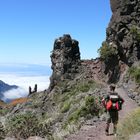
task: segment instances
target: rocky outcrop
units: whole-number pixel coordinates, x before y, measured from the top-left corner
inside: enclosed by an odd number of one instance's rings
[[[58,81],[61,81],[67,79],[72,79],[76,76],[74,75],[79,72],[80,60],[80,58],[79,43],[77,40],[72,39],[70,35],[66,34],[62,36],[64,37],[60,37],[54,41],[54,47],[51,55],[52,67],[51,67],[53,71],[52,75],[50,79],[50,85],[49,90],[52,90],[55,85],[56,85]]]
[[[111,8],[112,12],[112,16],[108,27],[106,33],[106,41],[110,46],[111,47],[115,47],[117,50],[117,55],[110,58],[108,62],[106,62],[106,66],[105,73],[110,73],[109,81],[111,82],[115,82],[119,79],[120,75],[120,67],[121,67],[120,63],[123,64],[127,64],[125,65],[131,66],[134,62],[139,60],[140,58],[140,0],[110,0]]]
[[[83,72],[84,73],[80,74],[84,76],[84,79],[96,80],[94,81],[101,83],[105,80],[103,77],[104,76],[103,73],[104,67],[104,63],[99,59],[101,58],[95,58],[97,59],[87,60],[81,60],[81,62],[82,68],[81,68]]]
[[[110,0],[111,2],[111,7],[113,14],[111,20],[107,29],[107,42],[115,44],[117,46],[118,54],[118,59],[123,61],[129,65],[131,65],[135,61],[140,59],[140,42],[139,38],[135,38],[136,34],[138,35],[139,34],[140,22],[140,0]]]
[[[100,58],[93,59],[89,60],[82,60],[80,59],[79,42],[76,40],[72,39],[70,35],[66,34],[64,34],[63,37],[58,37],[60,38],[56,39],[54,43],[54,47],[51,55],[52,67],[51,67],[53,71],[52,75],[50,79],[50,85],[48,91],[48,92],[52,91],[52,89],[61,82],[66,81],[78,80],[79,81],[86,79],[90,80],[94,80],[101,83],[101,82],[103,79],[103,75],[104,65],[100,59]]]
[[[118,11],[116,10],[119,8],[120,4],[120,0],[110,0],[110,3],[112,12]]]

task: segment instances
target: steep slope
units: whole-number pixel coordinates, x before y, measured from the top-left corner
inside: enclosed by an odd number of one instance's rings
[[[1,114],[0,120],[6,130],[3,136],[8,137],[14,137],[20,139],[26,139],[31,136],[39,136],[45,139],[53,140],[63,139],[67,135],[79,129],[83,123],[92,118],[98,119],[102,113],[101,100],[106,91],[104,89],[104,85],[102,81],[100,81],[102,72],[102,64],[100,59],[90,60],[80,60],[80,53],[78,43],[79,42],[73,39],[67,34],[55,40],[53,50],[51,55],[52,67],[53,71],[52,75],[50,79],[50,85],[48,90],[37,93],[29,94],[28,98],[24,98],[15,100],[8,105],[8,108],[4,108]]]
[[[125,101],[124,109],[121,113],[121,119],[126,117],[130,111],[134,110],[137,106],[137,105],[133,100],[131,99],[136,100],[139,104],[140,95],[139,97],[140,93],[139,78],[140,73],[139,68],[139,64],[136,64],[139,62],[140,56],[140,15],[140,1],[138,0],[110,0],[112,15],[109,25],[106,31],[106,39],[103,43],[101,48],[99,50],[100,55],[101,55],[100,59],[104,65],[102,65],[102,71],[103,71],[105,75],[104,76],[107,83],[117,83],[117,81],[119,85],[124,85],[119,89],[118,90],[122,96],[123,97],[125,97],[126,103]],[[79,132],[67,138],[69,140],[86,140],[84,139],[93,140],[113,140],[113,136],[107,137],[101,132],[104,132],[104,128],[105,124],[102,122],[95,124],[94,123],[90,126],[84,125]],[[131,68],[128,68],[132,66],[136,66]],[[128,97],[128,95],[132,98],[132,99]]]
[[[117,82],[119,79],[122,72],[122,67],[127,66],[131,66],[134,62],[139,60],[140,58],[140,9],[140,1],[138,0],[110,0],[111,7],[112,11],[112,16],[108,27],[106,31],[106,39],[101,49],[102,58],[105,63],[105,72],[108,76],[108,82]],[[103,57],[106,56],[105,58]]]
[[[95,80],[101,83],[101,82],[103,79],[103,75],[104,65],[100,59],[100,58],[95,59],[91,60],[81,60],[80,58],[80,54],[79,43],[77,40],[70,38],[72,37],[68,34],[64,34],[63,36],[55,40],[53,50],[51,56],[52,65],[51,67],[53,71],[53,72],[50,78],[50,84],[48,92],[51,92],[54,88],[55,90],[55,86],[61,82],[72,81],[75,79],[80,80],[84,79]]]

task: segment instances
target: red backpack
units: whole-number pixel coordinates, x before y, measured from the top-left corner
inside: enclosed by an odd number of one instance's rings
[[[120,110],[119,100],[119,96],[116,94],[117,95],[113,94],[115,95],[111,94],[113,95],[109,95],[109,99],[106,104],[106,109],[109,110]]]

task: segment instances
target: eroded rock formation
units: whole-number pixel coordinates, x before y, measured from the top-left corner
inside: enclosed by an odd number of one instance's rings
[[[111,20],[107,29],[107,40],[108,42],[112,42],[117,45],[118,49],[118,54],[120,58],[119,59],[129,64],[133,63],[135,61],[140,59],[140,42],[139,38],[135,37],[136,36],[139,34],[140,24],[140,0],[111,0],[111,5],[113,14]]]
[[[52,75],[50,79],[50,85],[49,89],[51,90],[58,82],[66,79],[71,79],[71,81],[74,77],[76,75],[74,74],[79,72],[79,68],[80,64],[81,64],[80,59],[79,43],[77,40],[72,39],[70,35],[68,34],[63,35],[63,37],[60,37],[54,41],[54,47],[51,55],[52,67],[51,67],[53,71]]]
[[[106,67],[105,74],[110,73],[109,81],[111,82],[115,82],[119,79],[120,73],[120,68],[122,65],[120,64],[125,64],[129,66],[131,66],[134,62],[139,60],[140,58],[140,0],[110,0],[111,8],[112,12],[112,16],[106,33],[107,37],[106,40],[111,46],[115,46],[117,49],[117,55],[110,58],[108,62],[106,63]]]

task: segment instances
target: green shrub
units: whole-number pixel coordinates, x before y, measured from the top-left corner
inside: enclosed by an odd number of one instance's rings
[[[74,122],[75,123],[79,120],[80,114],[80,109],[78,109],[72,113],[68,118],[68,123]]]
[[[94,82],[96,81],[90,80],[88,81],[86,81],[82,82],[84,81],[77,83],[73,84],[69,90],[63,93],[63,95],[58,95],[60,94],[55,95],[57,96],[57,101],[63,102],[62,101],[64,102],[71,98],[73,96],[74,97],[80,93],[83,92],[87,92],[91,89],[96,89],[94,88],[99,86]]]
[[[9,109],[8,108],[4,108],[0,110],[0,115],[2,116],[6,115],[9,111]]]
[[[98,85],[94,82],[96,81],[89,80],[89,81],[82,82],[77,84],[76,86],[75,84],[75,91],[78,92],[88,92],[92,87],[92,89],[96,87]]]
[[[135,25],[134,24],[130,30],[130,32],[133,36],[133,38],[139,42],[140,42],[140,28],[137,26]]]
[[[140,132],[140,110],[139,108],[137,109],[127,116],[127,118],[125,118],[123,122],[118,125],[118,135],[117,140],[127,140],[129,139],[131,135],[135,135],[136,133]]]
[[[66,131],[66,130],[69,131],[69,128],[73,127],[77,128],[76,127],[78,123],[79,125],[83,122],[80,120],[88,119],[93,116],[98,115],[99,109],[100,111],[98,104],[96,104],[96,101],[93,96],[86,97],[84,96],[88,96],[87,95],[86,91],[87,92],[90,90],[96,90],[94,89],[98,87],[98,84],[94,83],[96,82],[92,80],[82,81],[74,83],[72,83],[70,87],[67,88],[69,89],[62,93],[64,94],[59,93],[54,96],[57,96],[57,99],[55,103],[57,104],[59,110],[58,111],[62,113],[66,113],[65,117],[63,117],[63,121],[64,123],[62,125],[62,129]]]
[[[136,73],[134,75],[135,79],[138,84],[140,84],[140,69],[137,69]]]
[[[133,66],[129,68],[128,73],[131,75],[133,75],[135,72],[137,68]]]
[[[100,107],[99,98],[95,98],[94,96],[87,96],[85,99],[85,105],[87,112],[87,114],[90,114],[94,116],[99,114],[99,113],[101,109]]]
[[[133,66],[129,68],[128,72],[131,77],[135,79],[136,83],[140,84],[140,68],[139,67],[135,67]]]
[[[91,117],[96,116],[98,116],[101,109],[98,100],[97,103],[94,96],[89,96],[85,97],[85,101],[84,99],[85,102],[83,106],[79,107],[80,108],[74,111],[76,112],[74,112],[69,116],[68,120],[69,124],[71,122],[76,122],[78,121],[80,117],[82,117],[86,118],[88,116],[93,116]]]
[[[4,127],[0,121],[0,140],[4,140],[5,138],[6,132]]]
[[[23,114],[16,114],[12,117],[8,118],[6,126],[7,132],[8,134],[16,137],[17,138],[22,137],[20,138],[24,138],[24,139],[29,137],[30,136],[43,136],[47,135],[49,130],[48,131],[47,126],[42,125],[41,121],[36,115],[36,114],[29,112],[27,112]]]
[[[138,28],[137,27],[133,25],[130,30],[130,33],[134,35],[137,34],[138,30]]]
[[[24,114],[17,114],[11,118],[9,118],[7,125],[7,130],[10,134],[15,136],[16,137],[22,136],[20,137],[24,138],[28,138],[32,132],[33,135],[36,135],[37,131],[33,129],[38,125],[37,123],[38,121],[35,115],[31,113],[26,113]]]
[[[88,84],[84,84],[78,87],[78,89],[79,91],[84,92],[88,92],[90,88],[90,85]]]
[[[71,102],[67,101],[65,103],[64,101],[62,108],[61,109],[62,114],[63,113],[67,112],[70,108]]]
[[[102,45],[98,50],[98,51],[100,55],[101,59],[108,61],[108,59],[112,56],[117,54],[117,51],[115,47],[114,49],[114,47],[109,45],[105,40],[102,44]]]

